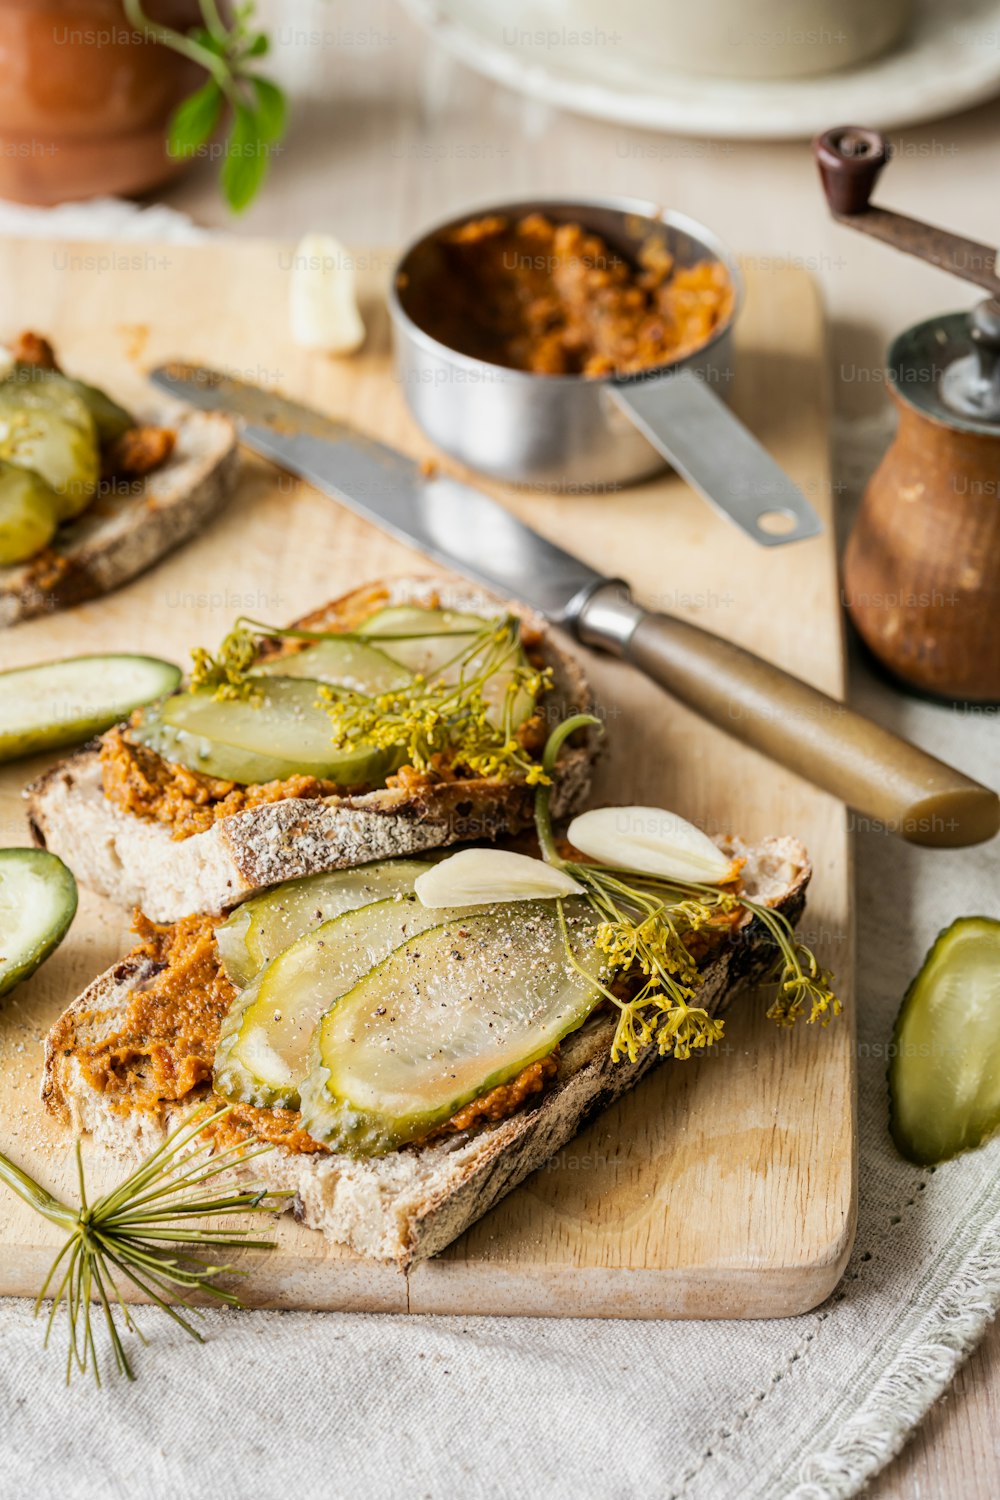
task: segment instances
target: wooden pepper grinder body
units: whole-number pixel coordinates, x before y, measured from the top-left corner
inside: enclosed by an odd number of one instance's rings
[[[976,702],[1000,701],[1000,438],[958,430],[921,412],[893,389],[900,422],[893,442],[869,483],[847,547],[844,562],[844,596],[849,615],[865,644],[890,672],[918,690],[941,697]]]
[[[890,388],[900,419],[895,439],[869,484],[846,549],[843,594],[848,613],[864,642],[888,671],[919,692],[981,704],[1000,702],[1000,286],[995,250],[937,227],[870,204],[871,191],[890,154],[885,137],[860,127],[838,127],[817,138],[813,148],[834,219],[984,288],[991,296],[970,312],[945,315],[907,329],[893,342],[888,357]]]

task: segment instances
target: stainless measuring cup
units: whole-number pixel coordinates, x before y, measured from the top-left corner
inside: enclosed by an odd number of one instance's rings
[[[743,298],[742,276],[729,250],[707,229],[689,217],[628,197],[588,200],[519,200],[470,211],[433,227],[407,248],[394,269],[389,297],[397,375],[414,418],[440,449],[474,469],[504,481],[581,493],[620,488],[672,465],[687,481],[758,543],[771,547],[819,534],[823,525],[806,498],[723,403],[732,378],[731,331]],[[734,286],[734,306],[728,319],[703,346],[671,362],[631,376],[546,375],[512,369],[472,357],[447,346],[420,325],[420,307],[447,294],[448,269],[441,250],[442,236],[475,218],[496,214],[514,220],[539,212],[555,223],[580,223],[633,263],[652,234],[665,239],[677,265],[688,266],[705,259],[721,260]]]

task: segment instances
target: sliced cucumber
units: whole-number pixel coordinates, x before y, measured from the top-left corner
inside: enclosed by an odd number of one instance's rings
[[[585,903],[567,903],[580,970],[569,962],[557,914],[545,903],[524,903],[435,927],[397,948],[325,1014],[314,1036],[311,1071],[300,1087],[303,1127],[315,1138],[351,1155],[380,1155],[427,1133],[469,1101],[517,1076],[527,1065],[547,1055],[561,1038],[584,1022],[601,995],[595,982],[602,969]]]
[[[133,417],[101,389],[66,375],[60,371],[47,369],[40,366],[20,364],[13,367],[7,379],[12,386],[19,387],[45,382],[69,392],[84,403],[94,421],[99,442],[103,444],[112,441],[135,423]]]
[[[0,849],[0,996],[6,995],[15,985],[28,978],[55,949],[68,931],[77,909],[78,894],[75,878],[64,863],[48,851],[23,848]]]
[[[76,379],[64,375],[60,377],[71,391],[80,398],[89,411],[94,421],[99,442],[103,445],[109,443],[119,437],[136,423],[130,413],[111,398],[103,390]]]
[[[940,934],[903,1000],[894,1031],[892,1060],[889,1071],[891,1132],[899,1150],[909,1161],[930,1166],[977,1146],[1000,1129],[1000,920],[983,916],[958,919]]]
[[[10,380],[0,383],[0,453],[9,462],[36,472],[56,493],[60,521],[71,519],[83,511],[93,499],[100,473],[100,458],[95,422],[83,400],[65,383],[47,379],[24,382]]]
[[[266,964],[306,933],[337,916],[400,894],[412,894],[415,879],[428,868],[426,861],[397,859],[377,862],[340,871],[333,871],[289,881],[244,902],[216,929],[216,939],[223,965],[230,980],[240,988],[245,987]]]
[[[485,618],[470,614],[425,608],[414,605],[385,607],[364,621],[359,628],[362,634],[383,638],[380,649],[394,660],[426,676],[439,675],[443,666],[462,653],[491,622]],[[410,638],[391,639],[395,636]]]
[[[499,622],[471,614],[427,609],[416,606],[393,606],[380,611],[362,623],[361,632],[379,638],[381,651],[429,680],[437,678],[449,683],[457,681],[462,671],[460,660],[480,633]],[[503,721],[514,670],[528,665],[522,647],[518,644],[503,667],[491,675],[482,690],[492,720],[498,723]],[[511,728],[517,728],[533,711],[533,699],[522,690],[517,693],[511,708]],[[478,655],[465,665],[465,678],[473,677],[482,655]]]
[[[137,742],[155,751],[166,761],[224,780],[240,784],[258,784],[286,780],[290,774],[287,761],[229,747],[174,728],[161,722],[158,711],[154,709],[143,715],[142,723],[130,729],[130,735]]]
[[[0,459],[0,566],[7,566],[26,561],[49,545],[57,528],[60,508],[57,496],[39,475],[4,459]]]
[[[101,389],[69,376],[61,371],[48,369],[38,365],[16,364],[5,379],[14,388],[46,382],[69,391],[84,403],[93,418],[100,443],[110,442],[134,424],[134,417]]]
[[[374,695],[402,686],[412,680],[412,672],[376,648],[357,641],[332,638],[314,644],[297,653],[279,656],[254,669],[254,674],[309,679]]]
[[[299,1086],[309,1071],[310,1044],[321,1016],[376,965],[401,944],[440,923],[441,917],[455,921],[475,911],[434,912],[422,906],[413,896],[396,896],[341,914],[304,935],[276,957],[238,997],[223,1023],[215,1063],[215,1090],[232,1100],[261,1107],[299,1108]]]
[[[330,719],[319,699],[320,684],[306,679],[272,677],[258,699],[217,700],[211,688],[174,694],[143,718],[133,735],[168,759],[205,774],[241,783],[262,783],[304,774],[350,786],[382,782],[398,762],[398,753],[362,746],[349,750],[336,748]]]
[[[96,655],[70,658],[0,673],[0,761],[83,742],[127,716],[133,709],[174,691],[181,678],[180,668],[159,659],[132,655]]]

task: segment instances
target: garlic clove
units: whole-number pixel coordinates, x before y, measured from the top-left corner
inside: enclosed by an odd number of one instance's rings
[[[556,898],[582,893],[582,887],[563,871],[543,861],[513,852],[493,849],[462,850],[432,866],[415,881],[415,892],[425,907],[475,906],[506,902]]]
[[[365,328],[357,306],[355,269],[352,256],[334,237],[326,234],[309,233],[301,240],[294,255],[290,291],[290,317],[293,340],[302,347],[334,354],[347,354],[358,348],[365,338]]]
[[[733,860],[719,849],[705,833],[676,814],[661,808],[638,806],[596,808],[577,817],[569,825],[568,838],[575,848],[604,864],[622,867],[632,871],[685,882],[720,884],[732,878],[735,872]]]

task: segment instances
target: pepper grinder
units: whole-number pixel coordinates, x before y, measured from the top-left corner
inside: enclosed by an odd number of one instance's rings
[[[888,142],[876,131],[850,126],[829,130],[813,143],[823,186],[834,219],[985,289],[990,295],[970,311],[945,314],[907,328],[889,346],[887,376],[899,420],[895,438],[868,485],[844,555],[844,593],[849,616],[869,650],[898,681],[924,694],[965,703],[1000,702],[1000,282],[995,249],[869,202],[876,181],[891,154]]]

